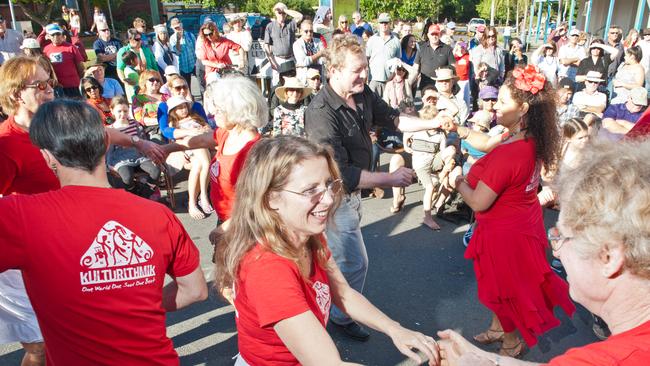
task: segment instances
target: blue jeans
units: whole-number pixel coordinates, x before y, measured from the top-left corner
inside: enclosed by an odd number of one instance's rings
[[[326,233],[328,245],[334,259],[345,278],[351,287],[361,293],[363,289],[368,267],[368,258],[360,227],[361,213],[361,195],[358,193],[353,193],[345,196],[333,217],[333,225],[328,226]],[[352,319],[334,305],[331,306],[330,318],[335,324],[344,325],[351,323]]]

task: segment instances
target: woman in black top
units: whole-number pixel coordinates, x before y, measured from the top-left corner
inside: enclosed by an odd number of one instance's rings
[[[601,38],[597,38],[591,41],[589,49],[589,56],[582,60],[579,64],[576,76],[576,92],[582,90],[584,87],[584,82],[586,78],[586,74],[590,71],[596,71],[603,75],[607,75],[609,65],[617,56],[619,52],[617,48],[607,45]],[[599,87],[599,91],[604,92],[606,85],[601,84]]]

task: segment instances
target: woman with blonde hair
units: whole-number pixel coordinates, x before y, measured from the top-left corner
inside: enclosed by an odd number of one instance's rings
[[[561,260],[567,273],[571,297],[591,312],[600,317],[609,325],[612,335],[606,340],[571,349],[543,364],[551,366],[580,365],[602,366],[607,365],[636,366],[647,365],[650,358],[650,259],[650,162],[650,143],[622,141],[617,143],[596,142],[585,150],[580,164],[573,168],[561,171],[558,182],[560,202],[562,209],[556,226],[547,232],[554,256]],[[443,357],[450,366],[462,365],[483,366],[531,366],[540,364],[516,360],[478,349],[453,330],[438,333],[444,340],[441,344]]]
[[[230,226],[217,245],[216,261],[216,285],[221,288],[234,285],[235,292],[234,303],[237,313],[239,355],[236,365],[274,365],[301,364],[305,365],[344,364],[333,341],[325,329],[332,303],[346,310],[350,316],[390,336],[399,351],[420,363],[421,359],[411,349],[419,349],[429,358],[429,365],[436,365],[438,360],[438,348],[433,338],[404,328],[384,314],[359,293],[349,286],[332,257],[323,234],[327,225],[342,198],[343,186],[340,173],[329,149],[300,137],[282,136],[260,141],[250,152],[247,163],[239,178]]]
[[[132,102],[132,112],[135,120],[139,122],[145,129],[146,134],[153,140],[163,141],[159,130],[157,114],[158,107],[160,103],[166,100],[166,96],[159,91],[162,85],[162,79],[158,71],[146,69],[139,75],[139,89]]]

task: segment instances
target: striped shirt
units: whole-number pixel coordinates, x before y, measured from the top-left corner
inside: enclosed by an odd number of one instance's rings
[[[170,38],[170,45],[173,51],[178,55],[180,72],[185,74],[193,72],[197,61],[197,58],[195,52],[196,43],[196,39],[194,35],[188,32],[183,32],[183,38],[184,39],[180,40],[181,44],[181,48],[180,53],[177,49],[177,33],[175,32]]]

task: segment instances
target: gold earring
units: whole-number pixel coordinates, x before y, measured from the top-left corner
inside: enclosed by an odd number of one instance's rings
[[[58,177],[58,171],[56,165],[52,164],[51,163],[50,168],[57,177]]]

